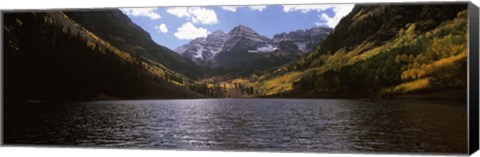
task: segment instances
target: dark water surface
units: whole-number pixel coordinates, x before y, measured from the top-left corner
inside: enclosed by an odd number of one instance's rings
[[[432,152],[465,153],[467,149],[467,119],[465,103],[421,101],[368,102],[361,100],[292,99],[200,99],[196,100],[108,101],[55,104],[16,104],[8,103],[4,104],[4,144],[17,144],[87,146],[145,148],[205,150],[245,150],[268,151],[341,152]]]

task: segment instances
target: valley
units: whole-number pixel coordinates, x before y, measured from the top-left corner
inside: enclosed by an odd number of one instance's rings
[[[250,98],[263,97],[296,98],[400,98],[410,95],[421,95],[449,91],[466,92],[467,24],[467,6],[462,4],[453,5],[356,5],[350,13],[341,19],[335,28],[317,27],[281,32],[270,38],[260,34],[246,25],[239,25],[230,30],[217,30],[204,37],[193,39],[189,43],[172,50],[154,42],[149,34],[118,10],[38,12],[30,13],[6,13],[5,17],[4,56],[10,59],[5,62],[5,81],[10,82],[6,87],[6,98],[13,100],[78,100],[133,99],[196,98]],[[448,99],[466,99],[466,97],[448,96]],[[419,98],[432,99],[429,95]]]

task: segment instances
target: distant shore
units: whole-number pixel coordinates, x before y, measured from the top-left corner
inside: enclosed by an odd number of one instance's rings
[[[316,98],[323,98],[346,99],[369,99],[373,101],[386,100],[403,100],[407,99],[412,100],[431,100],[454,101],[467,101],[467,89],[453,89],[449,90],[421,92],[401,94],[378,95],[374,95],[363,92],[347,92],[332,94],[334,93],[301,93],[283,94],[264,96],[258,98],[303,98],[307,99]]]
[[[358,92],[354,92],[339,94],[314,94],[310,93],[296,94],[273,95],[267,96],[249,97],[249,99],[253,99],[272,98],[295,99],[364,99],[368,101],[377,101],[400,100],[430,100],[453,101],[467,101],[467,93],[466,89],[456,89],[454,90],[449,90],[430,92],[423,92],[403,94],[387,95],[376,95],[372,96],[364,93]],[[6,99],[3,101],[7,103],[14,102],[38,103],[51,102],[66,102],[89,101],[118,100],[154,100],[183,99],[211,99],[206,97],[185,98],[187,97],[171,98],[139,98],[137,99],[121,98],[104,95],[99,95],[101,96],[95,98],[89,99],[76,99],[72,100],[64,99],[52,100],[54,99],[45,100],[41,100],[33,99],[29,100],[15,99]],[[235,99],[234,97],[229,99]]]

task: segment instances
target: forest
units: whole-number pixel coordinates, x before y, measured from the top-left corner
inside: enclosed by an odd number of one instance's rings
[[[467,12],[464,6],[459,5],[455,7],[435,6],[406,6],[366,8],[357,7],[341,21],[335,32],[331,35],[312,52],[297,60],[273,71],[261,77],[258,84],[273,97],[361,97],[384,97],[391,98],[411,94],[421,95],[449,91],[455,95],[444,93],[443,97],[438,95],[434,97],[428,95],[428,98],[442,98],[465,99],[467,83]],[[337,48],[328,43],[340,36],[353,36],[344,32],[355,33],[357,28],[368,28],[360,25],[372,25],[371,21],[381,16],[392,14],[398,14],[404,12],[411,14],[419,14],[418,18],[399,17],[397,26],[388,27],[396,31],[386,31],[384,23],[392,23],[386,19],[381,20],[376,24],[381,28],[369,27],[375,33],[362,37],[364,33],[350,40],[359,40],[355,42],[346,41],[345,47]],[[430,10],[437,10],[442,8],[444,12],[440,14],[432,14]],[[378,34],[383,34],[384,38],[378,38]],[[343,29],[337,37],[337,30]],[[397,32],[387,36],[388,32]],[[284,84],[284,86],[275,86],[275,84]],[[368,32],[370,30],[360,29]],[[405,25],[398,24],[403,22]],[[346,46],[350,44],[355,46]]]

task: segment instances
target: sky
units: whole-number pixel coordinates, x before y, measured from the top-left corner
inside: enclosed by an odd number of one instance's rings
[[[192,40],[199,37],[205,37],[214,31],[221,30],[227,33],[235,27],[241,24],[251,28],[261,35],[271,38],[278,33],[294,31],[301,29],[305,30],[316,26],[329,27],[334,28],[341,18],[348,14],[353,8],[354,4],[324,4],[320,5],[286,5],[232,6],[216,6],[194,7],[169,7],[147,8],[121,8],[120,10],[130,18],[135,23],[149,33],[154,41],[173,50],[178,47],[188,43]]]

